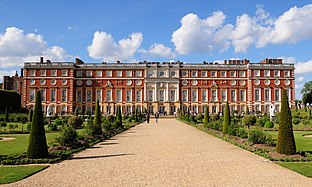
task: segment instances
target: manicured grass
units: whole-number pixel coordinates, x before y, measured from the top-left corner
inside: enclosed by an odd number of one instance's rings
[[[294,131],[294,136],[295,138],[297,151],[312,151],[312,138],[305,137],[302,135],[312,134],[312,131]],[[266,131],[264,132],[271,135],[273,139],[277,139],[278,133],[277,131]]]
[[[279,162],[281,163],[277,163],[280,165],[294,171],[299,173],[303,175],[308,177],[312,177],[312,162]]]
[[[0,166],[0,184],[2,184],[11,183],[25,178],[48,167],[49,166]]]
[[[27,151],[28,144],[29,138],[29,134],[0,134],[0,137],[12,137],[16,138],[15,140],[5,141],[0,141],[0,155],[4,155],[19,154]],[[53,140],[60,135],[59,134],[58,132],[57,132],[53,133],[46,133],[47,142],[55,141]]]

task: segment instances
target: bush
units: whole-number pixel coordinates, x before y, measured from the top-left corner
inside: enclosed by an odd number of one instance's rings
[[[248,126],[248,128],[253,125],[256,124],[256,116],[252,115],[245,115],[242,120],[243,125]]]
[[[229,104],[227,101],[226,103],[225,111],[224,115],[224,119],[223,124],[222,133],[227,134],[228,134],[228,130],[231,122],[231,118],[229,108]]]
[[[236,132],[236,136],[243,138],[247,138],[248,136],[248,135],[247,131],[243,128],[238,128],[238,130]]]
[[[76,116],[71,116],[69,119],[67,124],[70,126],[71,126],[76,129],[79,128],[81,128],[83,123],[82,119],[80,117]]]
[[[261,127],[263,127],[267,121],[269,121],[271,120],[267,117],[260,117],[262,118],[258,118],[256,121],[257,125]]]
[[[60,137],[58,139],[57,137],[57,142],[61,144],[62,145],[64,145],[71,146],[77,142],[78,136],[78,135],[75,129],[72,127],[68,125],[66,125],[61,129],[60,133]]]
[[[266,128],[273,128],[274,127],[274,123],[269,120],[268,122],[267,120],[264,126]]]
[[[217,114],[213,114],[211,117],[212,120],[215,121],[219,120],[220,118],[219,114],[215,113]]]
[[[31,129],[31,123],[32,122],[28,123],[26,128],[27,128],[28,131],[32,130]]]
[[[249,138],[249,142],[250,141],[254,144],[264,144],[266,141],[266,134],[261,131],[256,131],[252,132]]]
[[[3,121],[0,122],[0,127],[3,128],[1,127],[6,127],[7,125],[7,123]]]
[[[299,124],[301,120],[298,118],[293,118],[292,122],[294,125],[298,125]]]
[[[51,131],[58,131],[58,127],[56,123],[52,123],[48,125],[48,130]]]

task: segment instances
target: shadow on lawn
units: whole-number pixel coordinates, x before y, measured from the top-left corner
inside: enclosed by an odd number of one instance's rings
[[[71,158],[71,160],[75,160],[86,159],[91,159],[102,158],[117,157],[122,156],[135,155],[133,154],[113,154],[111,155],[107,155],[95,156],[91,156],[77,157]]]

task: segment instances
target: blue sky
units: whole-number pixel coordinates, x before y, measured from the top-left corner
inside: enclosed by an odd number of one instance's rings
[[[80,1],[34,1],[0,0],[0,76],[11,75],[22,67],[24,61],[37,61],[41,55],[53,61],[73,61],[76,56],[87,62],[100,62],[105,61],[112,62],[118,60],[125,62],[133,62],[146,60],[153,61],[161,61],[178,60],[190,63],[206,61],[217,61],[234,58],[249,59],[253,62],[258,62],[265,58],[283,58],[285,62],[296,63],[296,97],[300,98],[300,91],[304,83],[311,80],[312,64],[312,6],[311,1],[288,1],[284,0],[264,1],[229,0],[211,1],[198,0],[194,1],[165,1],[161,0],[155,1],[131,0],[127,1],[117,0],[112,1],[108,0]]]

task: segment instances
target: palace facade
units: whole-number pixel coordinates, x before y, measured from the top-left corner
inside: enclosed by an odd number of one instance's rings
[[[49,107],[49,113],[58,114],[70,114],[77,110],[82,114],[88,111],[92,113],[95,109],[96,100],[99,101],[103,114],[114,114],[117,106],[122,106],[122,112],[131,112],[137,109],[142,111],[144,108],[153,113],[157,111],[172,114],[179,109],[188,110],[198,113],[204,111],[207,106],[210,113],[223,112],[227,100],[230,105],[230,110],[245,111],[248,107],[250,111],[268,112],[272,105],[278,112],[280,108],[282,89],[286,89],[289,97],[290,105],[295,106],[295,85],[294,64],[283,64],[282,59],[266,59],[258,63],[252,63],[248,60],[226,60],[222,63],[204,61],[200,64],[188,64],[181,62],[152,62],[124,63],[119,62],[113,63],[85,63],[79,59],[74,62],[52,62],[48,60],[45,63],[42,57],[39,62],[25,62],[24,67],[24,76],[22,105],[29,108],[34,105],[36,89],[41,91],[43,108],[45,112]]]

